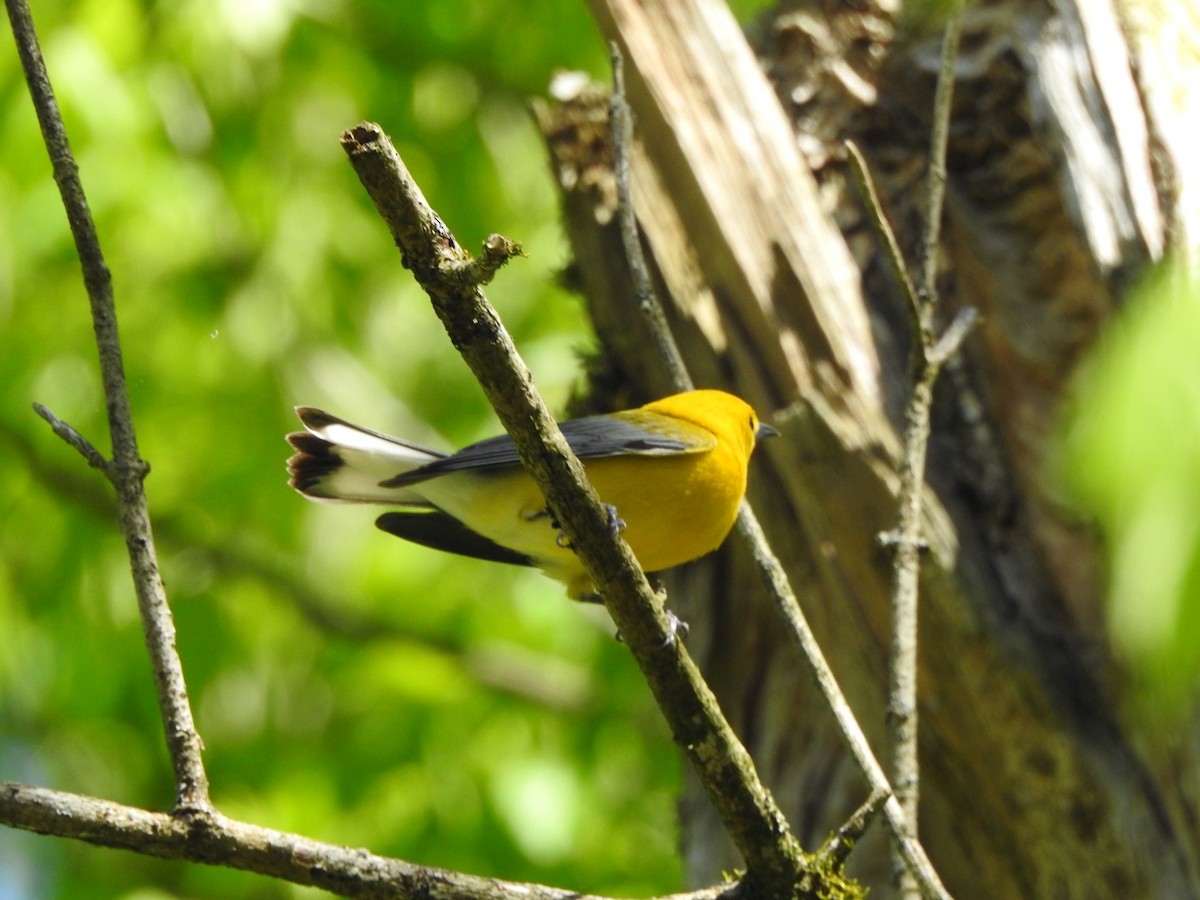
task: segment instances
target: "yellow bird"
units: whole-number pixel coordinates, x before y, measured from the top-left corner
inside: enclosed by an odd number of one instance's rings
[[[539,489],[520,464],[514,443],[507,435],[491,438],[448,455],[350,423],[311,406],[296,409],[306,430],[286,437],[296,452],[288,461],[291,487],[314,500],[401,506],[376,520],[380,529],[424,546],[487,560],[534,566],[566,585],[569,596],[578,600],[596,599],[594,585],[565,541]],[[730,531],[745,491],[749,459],[758,439],[777,434],[742,399],[718,390],[697,390],[670,396],[637,409],[564,421],[559,426],[601,498],[609,507],[644,571],[659,572],[715,551]]]

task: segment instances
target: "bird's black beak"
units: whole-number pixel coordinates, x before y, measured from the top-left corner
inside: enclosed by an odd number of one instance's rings
[[[760,422],[755,433],[756,441],[760,441],[766,438],[776,437],[780,434],[776,429],[764,422]]]

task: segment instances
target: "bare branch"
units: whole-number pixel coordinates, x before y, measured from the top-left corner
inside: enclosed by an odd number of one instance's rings
[[[787,630],[829,704],[853,754],[883,808],[885,817],[908,867],[929,897],[949,897],[913,831],[907,828],[901,808],[892,796],[892,789],[836,679],[797,600],[782,566],[770,545],[748,501],[743,501],[737,523],[738,533],[745,542]],[[618,215],[640,307],[647,315],[657,349],[677,389],[686,390],[692,383],[659,301],[652,288],[638,237],[629,183],[632,134],[629,109],[624,96],[623,56],[615,43],[611,46],[614,71],[614,95],[610,103],[614,162],[619,202]],[[916,295],[897,247],[893,263],[899,279],[909,287],[915,308]],[[875,192],[863,164],[864,188],[873,197]],[[880,210],[876,219],[890,236],[890,231]]]
[[[934,385],[943,362],[961,343],[975,318],[973,311],[961,314],[941,341],[934,336],[934,315],[938,299],[936,281],[946,175],[946,148],[962,16],[957,10],[947,23],[935,96],[928,179],[922,278],[915,298],[909,281],[903,280],[913,328],[910,352],[910,392],[905,413],[904,452],[900,467],[899,522],[891,542],[894,546],[891,641],[889,659],[888,719],[892,752],[891,779],[911,837],[918,835],[919,784],[917,675],[918,669],[918,606],[922,504]],[[920,897],[921,887],[905,861],[899,836],[893,842],[893,868],[901,898]],[[868,190],[873,204],[872,217],[884,233],[888,254],[895,266],[895,240],[872,188]],[[869,187],[870,181],[863,164],[861,177]]]
[[[852,174],[875,232],[884,250],[890,269],[906,300],[905,307],[909,315],[910,327],[914,335],[919,334],[922,325],[919,313],[920,303],[917,287],[912,280],[902,251],[884,211],[866,160],[857,144],[846,140],[845,144]]]
[[[883,807],[885,819],[908,868],[916,874],[925,896],[945,900],[950,897],[923,848],[907,827],[904,813],[896,799],[882,767],[875,756],[837,681],[795,596],[782,565],[768,544],[765,534],[748,503],[744,502],[737,524],[739,533],[748,546],[775,606],[783,617],[788,634],[796,645],[826,699],[851,752],[864,774],[873,793],[883,793],[887,798]]]
[[[604,900],[576,892],[536,884],[511,882],[464,874],[375,855],[364,850],[330,844],[237,821],[216,813],[198,819],[149,811],[84,796],[0,781],[0,822],[17,828],[160,857],[229,867],[320,888],[347,897],[427,898],[437,900]],[[732,891],[734,885],[721,885],[688,894],[676,895],[659,900],[713,900]]]
[[[39,403],[34,403],[33,407],[36,413],[50,425],[54,433],[79,452],[90,465],[104,473],[107,477],[111,477],[111,467],[109,462],[92,444],[70,425],[59,418],[45,406]]]
[[[116,489],[120,526],[127,546],[146,641],[154,673],[155,685],[175,775],[177,808],[203,812],[210,809],[208,783],[201,756],[202,744],[195,728],[175,642],[175,631],[158,568],[143,483],[148,466],[139,455],[125,379],[111,280],[40,49],[32,18],[25,0],[5,0],[15,41],[80,259],[91,308],[112,439],[113,457],[103,468]]]
[[[681,642],[672,639],[673,627],[625,542],[612,534],[609,518],[537,392],[510,338],[481,291],[448,284],[441,272],[446,260],[461,260],[463,251],[425,200],[392,145],[377,124],[361,124],[343,134],[343,145],[362,183],[387,222],[408,266],[429,296],[450,337],[479,380],[497,414],[513,438],[523,462],[538,485],[603,597],[624,639],[642,669],[680,747],[692,763],[746,862],[750,880],[780,890],[789,890],[801,870],[802,852],[768,791],[761,784],[746,751],[731,730]]]
[[[922,273],[920,291],[923,301],[931,307],[937,302],[936,282],[938,266],[942,212],[947,177],[946,159],[950,117],[954,84],[954,66],[957,59],[962,27],[962,12],[956,9],[947,21],[941,53],[941,63],[935,90],[933,126],[931,130],[930,161],[927,182],[926,216]]]
[[[957,15],[948,25],[943,45],[942,66],[937,84],[927,199],[927,213],[921,286],[917,288],[909,274],[899,244],[888,221],[862,153],[854,142],[846,142],[851,170],[894,277],[902,290],[912,333],[911,389],[906,414],[905,447],[900,476],[900,525],[882,538],[885,544],[895,548],[893,595],[893,623],[889,675],[889,723],[892,733],[892,780],[912,836],[916,836],[919,786],[916,679],[917,653],[917,588],[920,552],[924,544],[919,525],[933,385],[941,366],[961,344],[977,317],[973,309],[962,310],[942,338],[934,340],[932,319],[937,298],[936,281],[937,253],[946,177],[945,161],[954,67],[962,19]],[[920,891],[909,875],[897,848],[896,870],[903,896],[916,896]]]
[[[677,344],[671,332],[662,306],[653,288],[641,242],[632,200],[631,177],[631,163],[633,143],[633,128],[632,113],[626,98],[623,54],[616,42],[610,42],[610,53],[613,75],[613,89],[610,100],[610,123],[612,138],[614,174],[617,188],[618,207],[617,212],[622,241],[639,309],[646,317],[658,357],[665,366],[674,390],[681,392],[691,390],[694,385]]]
[[[830,838],[822,848],[818,855],[818,861],[828,861],[835,865],[842,865],[856,843],[865,833],[867,828],[883,807],[890,796],[887,792],[875,791],[868,798]]]
[[[959,310],[951,323],[929,350],[928,356],[932,365],[940,367],[952,356],[956,353],[971,330],[979,319],[978,311],[972,307],[967,307]]]

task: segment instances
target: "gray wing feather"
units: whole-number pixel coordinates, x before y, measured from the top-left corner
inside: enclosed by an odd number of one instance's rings
[[[692,452],[701,449],[677,439],[666,437],[628,420],[609,416],[591,416],[561,422],[560,427],[572,451],[582,460],[624,455],[670,455]],[[402,474],[384,483],[383,487],[400,487],[453,471],[467,470],[484,471],[510,468],[521,464],[515,446],[509,435],[501,435],[469,446],[447,457]]]

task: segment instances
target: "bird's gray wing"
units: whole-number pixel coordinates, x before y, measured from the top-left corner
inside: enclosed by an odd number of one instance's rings
[[[581,459],[592,459],[622,455],[643,455],[658,456],[698,452],[715,446],[716,438],[705,429],[677,420],[671,420],[672,435],[663,434],[660,427],[665,417],[634,410],[615,414],[585,417],[561,422],[560,427],[572,451]],[[492,471],[508,469],[520,465],[516,448],[509,435],[501,435],[469,446],[451,455],[400,475],[384,483],[384,487],[401,487],[454,471]]]

